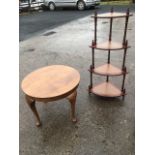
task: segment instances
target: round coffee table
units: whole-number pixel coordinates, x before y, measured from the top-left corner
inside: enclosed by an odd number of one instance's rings
[[[25,94],[25,97],[28,104],[35,116],[37,121],[35,126],[40,126],[41,124],[40,118],[36,108],[35,103],[36,101],[40,101],[46,103],[52,101],[58,100],[63,98],[67,98],[69,101],[71,105],[71,118],[73,122],[77,121],[75,114],[75,108],[77,92],[76,90],[79,84],[80,80],[80,75],[78,71],[71,67],[62,65],[53,65],[51,66],[47,66],[36,70],[26,76],[23,80],[21,85],[22,89]]]

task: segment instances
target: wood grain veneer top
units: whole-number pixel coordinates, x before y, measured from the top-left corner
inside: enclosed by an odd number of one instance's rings
[[[51,98],[58,97],[62,95],[66,94],[71,91],[77,87],[80,81],[80,75],[78,71],[71,67],[62,65],[54,65],[50,66],[47,66],[36,70],[26,76],[23,80],[21,86],[24,93],[32,97],[39,98]]]

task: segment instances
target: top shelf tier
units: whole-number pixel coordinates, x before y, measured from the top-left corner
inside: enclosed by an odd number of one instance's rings
[[[131,12],[128,16],[127,14],[127,13],[113,12],[114,13],[108,12],[110,13],[96,14],[98,15],[95,17],[99,18],[123,18],[129,16],[132,16]],[[94,18],[95,16],[93,15],[92,17]]]

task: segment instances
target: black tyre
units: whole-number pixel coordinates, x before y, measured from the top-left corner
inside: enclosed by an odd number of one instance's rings
[[[50,11],[54,11],[55,10],[55,6],[54,3],[50,2],[52,3],[49,3],[49,9]]]
[[[84,1],[80,1],[82,0],[78,1],[77,5],[77,9],[81,11],[85,10],[85,5]]]

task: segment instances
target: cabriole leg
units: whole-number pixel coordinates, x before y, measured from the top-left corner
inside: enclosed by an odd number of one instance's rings
[[[35,100],[32,99],[26,95],[25,97],[28,105],[32,111],[34,115],[36,118],[36,126],[39,126],[37,127],[41,126],[41,123],[40,118],[35,105]]]
[[[77,121],[77,119],[75,115],[75,109],[76,101],[77,91],[74,92],[66,98],[69,100],[71,107],[71,118],[72,122],[76,123]]]

